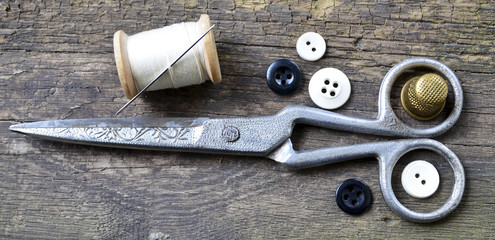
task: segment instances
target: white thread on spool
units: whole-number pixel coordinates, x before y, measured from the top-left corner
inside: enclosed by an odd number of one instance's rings
[[[165,69],[197,39],[211,26],[208,15],[201,15],[199,22],[190,22],[180,23],[158,29],[143,32],[130,36],[121,31],[116,32],[114,36],[114,51],[119,78],[124,92],[129,99],[134,96]],[[170,88],[177,88],[196,84],[200,84],[209,79],[215,84],[221,82],[221,74],[213,35],[210,31],[202,40],[155,83],[147,91],[151,91]]]

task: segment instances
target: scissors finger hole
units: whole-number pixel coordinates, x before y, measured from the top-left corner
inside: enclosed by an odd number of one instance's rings
[[[406,207],[413,211],[426,213],[427,212],[431,212],[441,207],[451,195],[454,182],[454,176],[453,171],[449,163],[438,154],[428,150],[414,150],[407,153],[399,159],[393,170],[392,177],[392,188],[397,199]],[[402,184],[401,181],[402,174],[405,168],[412,162],[417,161],[418,160],[423,160],[433,165],[440,175],[440,183],[435,193],[429,197],[420,199],[413,197],[407,193]],[[416,173],[413,177],[417,178],[419,186],[429,184],[428,179],[420,173]]]

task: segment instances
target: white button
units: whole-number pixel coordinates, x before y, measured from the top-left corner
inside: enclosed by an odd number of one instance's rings
[[[405,168],[402,173],[401,179],[402,185],[404,189],[407,193],[413,197],[418,198],[426,198],[434,194],[438,188],[439,184],[439,174],[435,167],[431,163],[421,160],[417,160],[408,164]]]
[[[324,54],[326,50],[326,45],[325,41],[322,36],[317,33],[313,32],[307,32],[300,36],[297,42],[296,47],[297,52],[302,59],[309,61],[315,61],[321,58]]]
[[[313,102],[318,106],[325,109],[335,109],[341,106],[346,103],[349,98],[351,91],[351,86],[349,80],[345,74],[341,71],[337,69],[333,68],[325,68],[316,72],[312,77],[309,83],[309,94]]]

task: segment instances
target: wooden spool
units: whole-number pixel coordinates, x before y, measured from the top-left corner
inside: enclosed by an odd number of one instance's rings
[[[124,31],[120,30],[114,34],[114,53],[119,79],[123,90],[127,98],[130,99],[135,96],[138,92],[137,88],[136,88],[128,56],[127,47],[127,42],[128,36]],[[220,83],[222,79],[216,46],[213,33],[209,32],[203,39],[205,49],[204,60],[209,79],[215,84]],[[198,22],[201,27],[203,33],[211,27],[210,19],[207,14],[202,14]]]

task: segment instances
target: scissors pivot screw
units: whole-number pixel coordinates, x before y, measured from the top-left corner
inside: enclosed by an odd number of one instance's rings
[[[240,135],[239,130],[236,128],[232,126],[226,126],[222,132],[222,137],[223,137],[225,141],[230,142],[234,142],[239,139]]]
[[[401,102],[404,109],[410,116],[418,120],[431,120],[440,114],[445,105],[448,92],[448,86],[445,80],[437,74],[429,73],[421,76],[415,77],[406,82],[401,92]]]

